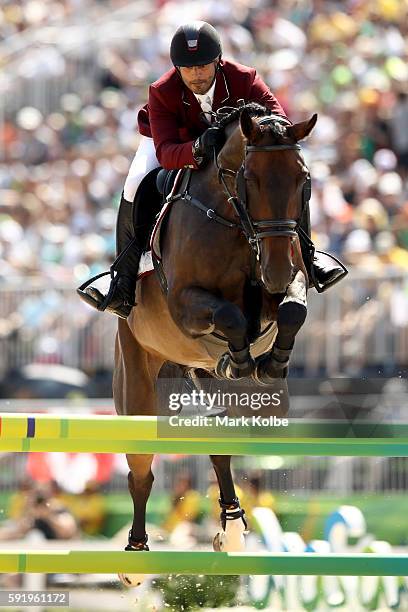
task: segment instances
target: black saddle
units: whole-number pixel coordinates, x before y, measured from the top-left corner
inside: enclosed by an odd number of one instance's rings
[[[157,188],[160,194],[162,194],[163,198],[164,199],[169,195],[172,189],[177,175],[179,171],[178,169],[172,170],[168,170],[161,168],[157,176],[156,182]]]

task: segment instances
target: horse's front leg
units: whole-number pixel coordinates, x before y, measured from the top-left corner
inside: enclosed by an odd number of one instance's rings
[[[293,281],[289,286],[285,297],[280,304],[278,308],[277,323],[278,331],[271,351],[259,358],[256,364],[256,369],[253,376],[257,382],[265,384],[271,384],[277,378],[287,378],[289,361],[294,345],[295,337],[306,319],[307,311],[307,286],[305,277],[302,271],[298,271]]]
[[[217,369],[217,373],[223,377],[236,379],[248,376],[253,372],[255,364],[250,354],[247,333],[248,323],[240,308],[234,304],[202,288],[196,287],[185,287],[174,296],[169,292],[168,303],[170,311],[174,319],[181,329],[193,338],[197,338],[211,333],[215,331],[222,334],[227,338],[229,351],[220,362],[223,366]]]

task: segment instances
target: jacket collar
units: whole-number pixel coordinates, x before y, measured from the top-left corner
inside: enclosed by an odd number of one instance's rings
[[[225,75],[221,65],[217,72],[216,81],[216,85],[214,93],[213,108],[217,109],[225,103],[229,98],[229,92]]]

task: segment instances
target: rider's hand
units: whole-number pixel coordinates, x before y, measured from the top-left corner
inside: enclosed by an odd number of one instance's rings
[[[224,132],[222,128],[214,126],[207,129],[193,144],[192,150],[194,159],[199,163],[212,157],[214,148],[217,150],[221,147],[224,142]]]

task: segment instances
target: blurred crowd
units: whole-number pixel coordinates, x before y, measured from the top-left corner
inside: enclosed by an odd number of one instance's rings
[[[75,496],[69,495],[54,481],[43,483],[26,478],[19,483],[19,488],[10,498],[5,520],[0,524],[0,541],[23,539],[34,530],[40,532],[44,538],[49,540],[77,538],[99,534],[104,525],[105,515],[105,507],[103,495],[99,491],[98,483],[89,481],[82,492]]]
[[[54,480],[40,481],[27,477],[19,481],[17,490],[10,495],[6,501],[2,498],[0,508],[0,542],[6,547],[8,542],[27,542],[29,546],[46,547],[46,541],[76,541],[86,539],[91,549],[93,542],[102,542],[114,526],[115,531],[110,541],[118,550],[122,549],[127,541],[130,527],[131,498],[126,499],[126,525],[122,519],[110,514],[109,508],[115,499],[115,507],[119,499],[105,494],[96,480],[89,481],[81,493],[70,494]],[[172,492],[166,495],[164,512],[146,525],[152,542],[159,550],[164,541],[176,549],[195,549],[199,543],[208,546],[208,534],[218,532],[220,528],[219,488],[212,470],[209,475],[209,485],[205,496],[194,488],[192,474],[182,471],[175,474]],[[262,476],[254,471],[243,482],[243,486],[236,486],[236,493],[253,532],[258,535],[260,528],[252,513],[254,508],[261,507],[276,511],[276,501],[273,495],[261,487]],[[22,574],[4,574],[0,579],[0,585],[4,588],[22,587]]]
[[[138,108],[146,101],[148,84],[170,67],[167,43],[180,21],[200,17],[216,25],[222,36],[225,56],[256,67],[294,121],[318,112],[320,120],[304,150],[313,176],[312,220],[317,244],[342,256],[349,263],[362,267],[382,266],[387,262],[406,269],[408,265],[408,39],[408,2],[404,0],[295,1],[233,0],[222,3],[158,2],[156,11],[134,24],[143,35],[119,46],[109,40],[94,60],[98,65],[95,81],[83,97],[74,91],[61,95],[58,108],[46,115],[33,106],[20,108],[4,124],[0,142],[5,158],[0,168],[1,209],[0,226],[1,275],[37,275],[78,282],[106,267],[114,252],[115,209],[138,139],[136,117]],[[80,7],[75,0],[48,3],[7,1],[0,11],[2,36],[42,23],[51,15],[68,15]]]
[[[39,532],[44,539],[57,540],[103,537],[104,530],[110,530],[107,497],[96,480],[87,481],[81,492],[72,493],[65,489],[54,480],[42,481],[26,477],[19,482],[18,488],[9,498],[4,516],[4,520],[0,521],[0,541],[24,539],[34,531]],[[173,489],[166,498],[166,510],[162,517],[157,517],[154,526],[155,532],[161,539],[173,541],[182,548],[180,538],[186,545],[202,538],[206,539],[209,525],[214,528],[218,526],[220,517],[219,488],[213,473],[209,472],[209,485],[205,496],[195,489],[191,473],[181,471],[175,475]],[[247,519],[251,522],[253,508],[259,506],[276,510],[276,502],[272,493],[263,489],[261,485],[262,478],[260,474],[253,472],[244,480],[241,486],[236,485],[236,493],[240,500],[241,507],[245,509]],[[127,523],[123,533],[128,531]]]
[[[79,16],[81,10],[92,7],[97,9],[99,5],[108,5],[113,8],[125,4],[126,0],[110,0],[106,2],[100,2],[93,0],[2,0],[0,11],[0,42],[7,39],[12,36],[27,31],[32,31],[34,28],[66,21],[71,18]]]
[[[24,65],[21,70],[30,87],[47,87],[43,71],[57,68],[72,84],[55,100],[55,80],[41,100],[54,98],[54,108],[35,103],[35,95],[11,112],[5,112],[0,129],[0,278],[32,277],[77,284],[107,268],[114,257],[116,212],[124,181],[138,143],[137,110],[147,101],[148,85],[171,66],[168,53],[170,38],[180,23],[192,19],[204,19],[216,26],[222,37],[225,57],[256,67],[293,121],[302,120],[317,112],[320,118],[309,140],[304,143],[304,153],[312,174],[312,224],[316,245],[341,257],[348,265],[373,274],[384,274],[390,265],[398,272],[408,270],[408,0],[276,0],[174,1],[158,0],[133,23],[123,23],[123,38],[100,35],[97,47],[78,42],[78,53],[72,57],[58,50],[58,44],[43,47],[41,59]],[[5,0],[0,8],[0,39],[18,35],[24,30],[54,25],[95,7],[108,12],[133,4],[124,0],[48,0]],[[85,313],[85,307],[78,305],[78,312]]]

